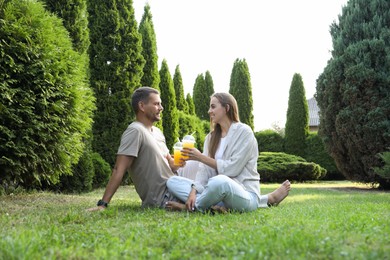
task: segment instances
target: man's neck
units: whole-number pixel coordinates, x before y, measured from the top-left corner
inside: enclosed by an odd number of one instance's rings
[[[136,118],[136,121],[144,125],[146,129],[147,128],[150,131],[152,131],[153,123],[148,120],[145,118]]]

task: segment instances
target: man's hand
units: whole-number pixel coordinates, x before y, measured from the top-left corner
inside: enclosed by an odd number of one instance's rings
[[[167,154],[166,158],[170,167],[173,172],[175,172],[180,168],[185,166],[186,162],[181,158],[180,162],[182,163],[180,165],[176,165],[174,164],[174,160],[172,156],[169,154]]]

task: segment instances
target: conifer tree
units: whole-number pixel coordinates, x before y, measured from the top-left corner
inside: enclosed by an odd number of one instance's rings
[[[188,113],[188,105],[184,96],[184,90],[181,73],[180,70],[179,65],[177,65],[175,71],[173,79],[173,81],[176,97],[176,101],[177,109],[186,113]]]
[[[152,15],[149,4],[146,4],[144,8],[144,13],[141,20],[139,27],[139,32],[142,38],[142,55],[146,62],[143,68],[143,75],[141,81],[141,85],[151,87],[159,90],[159,78],[158,63],[157,46],[155,33],[152,19]]]
[[[169,70],[166,60],[164,59],[162,62],[161,68],[159,73],[160,75],[160,82],[161,98],[164,109],[163,112],[164,119],[162,125],[163,123],[163,132],[166,139],[166,143],[168,148],[171,150],[178,137],[178,114],[176,106],[176,97],[172,79]]]
[[[202,120],[208,120],[209,116],[208,114],[209,106],[210,95],[212,95],[207,92],[206,83],[203,74],[199,74],[196,79],[193,90],[193,100],[195,107],[195,112],[198,117]]]
[[[295,73],[292,80],[289,93],[289,99],[288,104],[287,117],[285,129],[285,151],[290,154],[301,156],[301,157],[305,155],[305,147],[306,139],[308,135],[309,131],[308,120],[309,119],[308,112],[308,106],[305,94],[304,86],[301,75],[297,73]]]
[[[390,181],[374,173],[374,168],[383,166],[383,162],[378,155],[389,150],[390,144],[390,18],[390,0],[350,0],[342,10],[338,23],[334,22],[330,28],[333,45],[332,56],[324,70],[317,80],[317,89],[316,98],[320,111],[320,120],[319,135],[323,138],[328,151],[335,160],[337,167],[347,179],[357,181],[371,183],[378,183],[384,188],[390,188]]]
[[[93,149],[97,152],[112,166],[114,165],[115,155],[118,148],[120,138],[123,132],[134,118],[134,112],[131,107],[131,95],[135,88],[139,87],[141,78],[143,74],[142,70],[144,65],[145,61],[142,55],[141,37],[138,31],[131,0],[108,0],[104,1],[96,0],[88,0],[89,23],[91,44],[89,51],[91,76],[91,85],[95,91],[97,108],[93,130],[94,139],[93,144]]]
[[[206,71],[205,76],[205,85],[206,93],[209,97],[209,99],[207,100],[209,100],[211,95],[214,94],[214,85],[212,77],[210,72],[208,71]]]
[[[159,87],[160,80],[159,76],[158,65],[157,44],[152,17],[152,14],[150,9],[150,5],[147,3],[144,8],[144,13],[141,19],[140,25],[138,30],[141,35],[142,39],[142,55],[145,60],[145,64],[143,68],[143,75],[141,79],[141,86],[148,86],[160,90]],[[163,128],[162,124],[163,118],[161,115],[161,120],[155,123],[155,126],[162,130]]]
[[[239,112],[240,121],[250,126],[253,131],[254,127],[253,105],[252,92],[251,81],[250,76],[249,69],[245,59],[241,60],[237,58],[234,63],[231,75],[230,82],[230,86],[229,93],[233,95],[237,101]]]
[[[77,163],[84,149],[83,140],[91,126],[93,106],[92,92],[88,87],[85,62],[79,52],[74,51],[70,37],[61,20],[47,12],[39,1],[20,1],[12,0],[0,3],[0,33],[1,37],[0,46],[0,149],[0,184],[19,185],[30,188],[46,185],[56,184],[59,180],[59,176],[72,174],[71,166]]]
[[[195,106],[192,98],[190,94],[191,93],[187,93],[186,98],[186,102],[188,105],[188,113],[189,115],[193,115],[197,114],[195,112]]]
[[[89,73],[89,60],[87,52],[90,44],[89,37],[87,6],[87,0],[45,0],[46,8],[61,18],[64,25],[68,31],[73,43],[73,49],[80,53],[82,56],[84,61],[85,73],[86,79]],[[93,187],[91,185],[94,172],[92,157],[92,131],[88,130],[88,136],[83,137],[85,145],[83,154],[77,164],[73,165],[72,175],[61,176],[59,188],[63,190],[68,190],[80,192],[89,190]]]

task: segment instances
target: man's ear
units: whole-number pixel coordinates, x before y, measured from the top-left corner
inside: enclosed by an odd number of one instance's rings
[[[144,112],[144,102],[143,101],[139,101],[138,103],[138,107],[140,111]]]

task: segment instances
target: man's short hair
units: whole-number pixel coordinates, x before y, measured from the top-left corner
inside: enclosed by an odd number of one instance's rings
[[[148,103],[150,94],[160,94],[159,91],[153,88],[145,86],[144,86],[135,90],[133,94],[132,95],[132,106],[135,113],[136,113],[139,111],[139,107],[138,105],[140,101],[145,102],[143,103]]]

